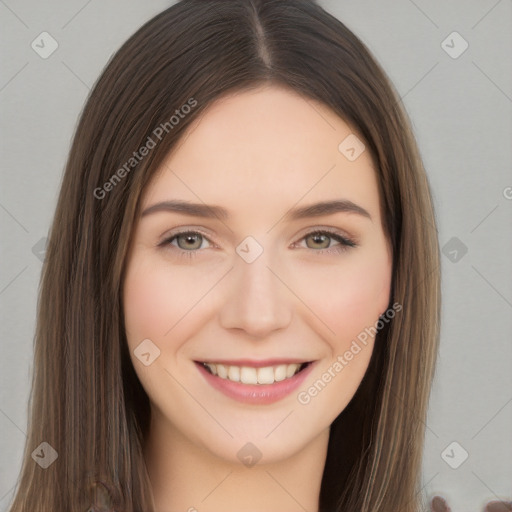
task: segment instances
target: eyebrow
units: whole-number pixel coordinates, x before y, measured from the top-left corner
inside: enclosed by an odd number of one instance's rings
[[[288,221],[317,217],[339,213],[353,213],[367,218],[372,220],[371,216],[367,210],[349,200],[342,199],[315,203],[310,205],[291,209],[285,214],[283,218]],[[177,200],[169,200],[154,204],[143,211],[140,217],[144,217],[153,213],[162,212],[180,213],[192,216],[206,218],[211,218],[215,217],[225,220],[229,218],[229,212],[224,207],[213,205],[207,205],[203,203],[194,203]]]

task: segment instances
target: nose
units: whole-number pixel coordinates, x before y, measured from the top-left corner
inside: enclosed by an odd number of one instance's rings
[[[271,261],[265,250],[254,262],[248,263],[240,258],[235,263],[235,268],[230,272],[229,279],[220,313],[220,322],[223,328],[243,330],[247,335],[256,338],[264,338],[274,331],[286,328],[290,323],[292,316],[292,296],[290,292],[280,279],[279,274],[275,269],[275,262]]]

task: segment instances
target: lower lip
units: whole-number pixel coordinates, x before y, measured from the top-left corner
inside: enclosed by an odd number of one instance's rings
[[[311,363],[305,368],[294,376],[273,384],[259,385],[252,385],[236,382],[221,378],[212,374],[200,363],[196,362],[196,366],[209,384],[214,388],[220,391],[228,397],[243,403],[250,404],[264,405],[273,403],[278,401],[289,395],[301,385],[312,370],[314,363]]]

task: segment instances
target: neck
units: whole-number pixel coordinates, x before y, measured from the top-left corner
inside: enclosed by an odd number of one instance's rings
[[[235,458],[220,458],[207,449],[185,437],[165,421],[153,421],[156,415],[152,414],[150,432],[145,449],[145,457],[154,497],[155,512],[240,512],[260,512],[264,510],[268,512],[318,512],[320,489],[327,451],[329,431],[325,430],[307,445],[284,460],[249,467],[242,464]]]

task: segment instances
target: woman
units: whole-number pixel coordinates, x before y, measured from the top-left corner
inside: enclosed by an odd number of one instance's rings
[[[310,0],[182,0],[144,25],[113,57],[92,91],[79,122],[69,156],[43,268],[36,338],[31,423],[18,489],[11,510],[98,510],[135,511],[200,510],[418,511],[422,506],[419,481],[426,412],[438,344],[440,298],[438,241],[429,186],[406,114],[389,80],[361,42],[344,25]],[[36,464],[38,457],[46,460],[51,447],[52,464]]]

